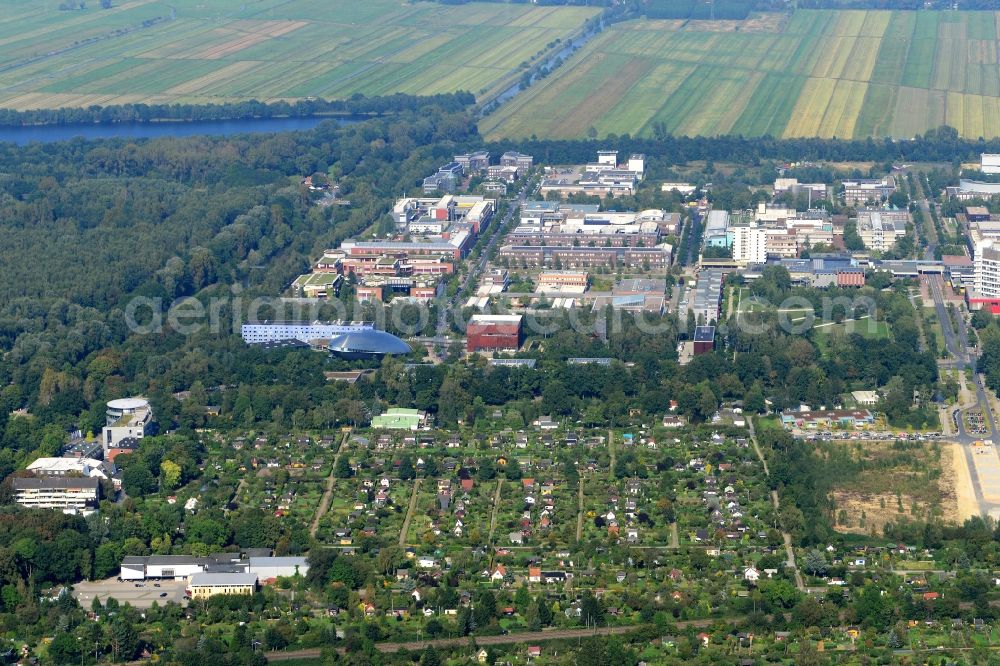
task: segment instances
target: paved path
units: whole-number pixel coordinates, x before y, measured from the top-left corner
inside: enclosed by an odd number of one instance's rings
[[[411,521],[416,507],[419,489],[422,478],[415,479],[408,507],[401,530],[399,537],[398,544],[401,548],[406,545],[406,539],[408,534]]]
[[[578,511],[576,531],[576,542],[579,543],[582,539],[584,503],[584,481],[582,476],[580,476],[578,486]]]
[[[611,482],[616,481],[614,471],[616,461],[616,456],[615,441],[613,431],[609,429],[608,434],[608,446],[610,459],[609,474]]]
[[[796,564],[794,551],[790,534],[783,530],[782,535],[785,547],[787,559],[786,565],[793,571],[797,588],[801,591],[805,592],[805,585]],[[748,425],[751,437],[751,441],[754,449],[763,466],[766,476],[770,475],[766,459],[763,454],[756,439],[752,415],[748,420]],[[780,503],[778,494],[776,490],[772,490],[770,494],[773,505],[776,512],[780,509]]]
[[[314,539],[317,532],[322,518],[328,510],[331,503],[336,480],[335,473],[336,466],[340,456],[344,450],[347,442],[351,434],[351,430],[345,432],[333,461],[333,466],[326,483],[326,488],[315,517],[310,527],[309,534]]]
[[[493,540],[497,519],[500,502],[502,485],[503,485],[503,477],[497,479],[497,484],[494,496],[493,501],[488,539],[488,544],[493,545]]]
[[[547,641],[602,636],[627,634],[640,629],[643,625],[625,626],[572,629],[556,629],[533,632],[523,632],[493,636],[469,636],[457,638],[445,638],[421,641],[375,643],[375,648],[384,653],[392,653],[405,649],[412,652],[422,651],[426,646],[443,647],[468,646],[473,639],[477,646],[514,644],[518,643],[533,644]],[[293,651],[265,653],[268,661],[285,661],[301,659],[313,659],[321,657],[321,649],[316,648]],[[690,627],[708,627],[716,623],[736,624],[745,620],[744,615],[727,618],[680,621],[674,624],[678,631]]]

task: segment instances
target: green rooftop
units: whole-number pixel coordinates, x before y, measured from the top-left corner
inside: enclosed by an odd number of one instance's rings
[[[384,414],[374,417],[371,424],[371,428],[392,429],[399,429],[414,430],[418,429],[425,417],[424,412],[415,409],[395,408],[389,408]]]

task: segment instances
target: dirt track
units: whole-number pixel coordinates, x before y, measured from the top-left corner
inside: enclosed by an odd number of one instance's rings
[[[583,638],[590,636],[620,635],[632,632],[641,627],[635,626],[603,627],[595,629],[569,629],[519,633],[503,635],[450,638],[421,641],[386,643],[376,643],[375,647],[381,652],[391,653],[401,650],[420,651],[428,645],[439,647],[468,646],[472,639],[479,646],[523,643],[528,644],[539,643],[553,640]],[[300,659],[319,658],[321,649],[307,649],[295,651],[266,653],[267,659],[273,662]],[[718,621],[732,622],[743,618],[735,618],[724,620],[707,619],[677,622],[675,626],[679,629],[685,627],[707,627]]]

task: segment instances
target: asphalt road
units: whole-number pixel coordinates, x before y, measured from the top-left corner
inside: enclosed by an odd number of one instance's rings
[[[940,323],[947,351],[953,360],[949,364],[960,372],[972,367],[977,404],[968,408],[952,410],[951,414],[957,417],[957,434],[951,438],[962,446],[979,510],[982,515],[1000,515],[1000,503],[994,499],[1000,495],[1000,455],[995,444],[990,450],[978,454],[973,452],[972,442],[989,437],[996,441],[999,435],[994,414],[980,375],[975,372],[976,359],[968,354],[968,334],[965,319],[961,314],[953,320],[944,302],[943,293],[943,277],[936,275],[926,277],[934,303],[936,313]],[[967,411],[981,409],[991,430],[991,435],[970,434],[966,430],[963,416]],[[937,239],[931,239],[925,250],[925,259],[933,259],[937,245]],[[917,203],[930,220],[930,203],[925,198]],[[981,456],[991,456],[988,460]]]
[[[491,226],[491,235],[489,240],[483,248],[477,261],[471,265],[455,295],[447,302],[447,306],[441,310],[438,325],[438,335],[443,336],[448,330],[448,313],[458,307],[461,299],[466,297],[469,285],[485,268],[489,261],[489,257],[516,211],[522,207],[527,197],[527,186],[520,191],[516,200],[510,201],[508,209],[502,220],[494,220]]]

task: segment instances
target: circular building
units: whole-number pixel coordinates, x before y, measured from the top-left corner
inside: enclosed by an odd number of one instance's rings
[[[387,332],[373,329],[367,329],[341,334],[331,339],[328,346],[329,352],[346,359],[368,359],[381,357],[387,355],[405,355],[412,351],[411,347],[401,339]]]

